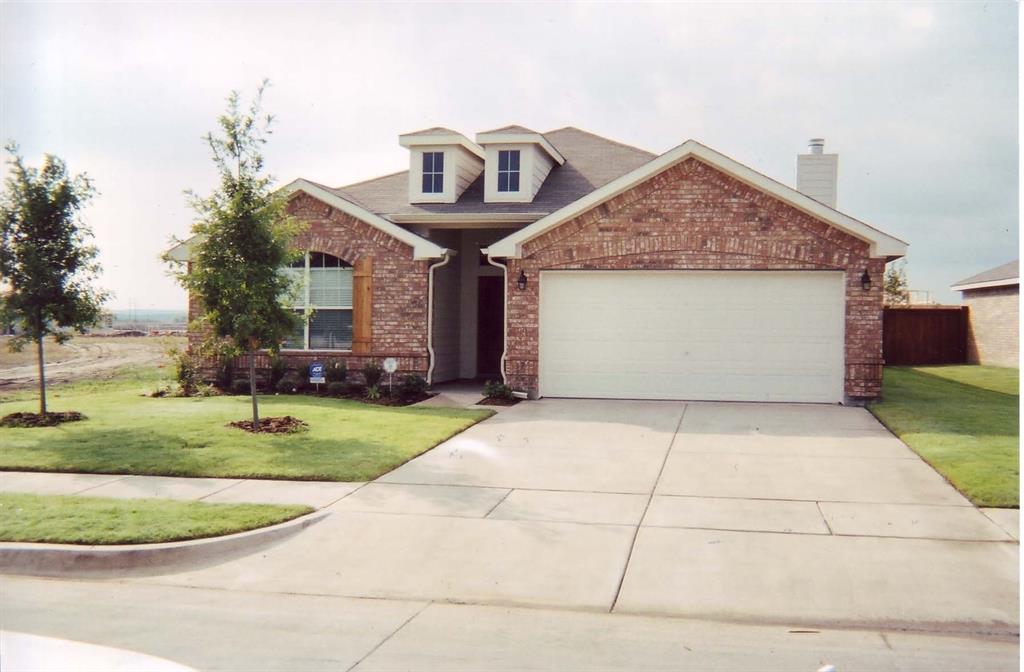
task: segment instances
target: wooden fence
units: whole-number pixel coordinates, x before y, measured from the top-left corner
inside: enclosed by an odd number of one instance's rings
[[[965,364],[967,356],[968,307],[964,306],[908,306],[904,307],[885,307],[883,315],[883,353],[885,365]]]

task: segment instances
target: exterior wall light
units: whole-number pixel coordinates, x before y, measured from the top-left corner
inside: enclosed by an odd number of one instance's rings
[[[525,290],[527,286],[527,278],[524,271],[522,269],[517,279],[517,286],[519,290]]]
[[[861,283],[862,289],[866,291],[871,289],[872,285],[872,281],[870,275],[866,269],[861,276]]]

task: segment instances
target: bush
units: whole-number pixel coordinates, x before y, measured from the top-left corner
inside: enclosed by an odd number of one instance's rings
[[[335,361],[331,362],[328,362],[325,368],[325,377],[328,384],[335,383],[344,383],[347,378],[347,367],[344,361]]]
[[[427,391],[428,387],[426,379],[419,375],[415,374],[409,374],[402,377],[399,387],[399,394],[403,397],[412,397],[422,395]]]
[[[181,350],[173,348],[167,352],[173,361],[175,372],[175,377],[178,384],[181,396],[191,396],[195,391],[198,384],[198,362],[196,357],[188,350]]]
[[[268,391],[278,391],[278,385],[286,376],[288,369],[286,360],[279,356],[272,356],[269,372],[269,378],[267,382]]]
[[[247,395],[251,392],[249,380],[240,379],[232,382],[231,389],[232,393],[240,395]]]
[[[483,392],[485,398],[498,399],[513,399],[512,389],[502,383],[488,380],[485,384]]]
[[[365,381],[366,388],[374,388],[378,387],[383,374],[383,370],[378,362],[374,360],[370,360],[363,366],[362,371]]]
[[[274,390],[279,393],[286,394],[294,392],[296,387],[295,381],[286,377],[282,377],[274,386]]]
[[[377,385],[367,386],[365,394],[367,399],[372,400],[378,400],[382,397],[381,392]]]
[[[347,382],[337,381],[331,381],[327,383],[327,392],[332,396],[341,396],[347,393],[349,388]]]

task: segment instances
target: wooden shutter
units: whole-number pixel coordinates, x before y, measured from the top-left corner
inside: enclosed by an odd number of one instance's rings
[[[370,354],[372,345],[372,303],[373,257],[360,257],[353,266],[353,333],[352,350],[354,354]]]

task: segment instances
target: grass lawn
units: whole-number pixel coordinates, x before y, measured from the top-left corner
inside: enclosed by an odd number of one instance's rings
[[[0,428],[0,470],[21,470],[96,473],[353,481],[372,480],[490,415],[490,411],[430,408],[394,408],[370,405],[352,401],[300,396],[260,396],[260,417],[294,415],[309,424],[309,431],[287,435],[255,435],[225,426],[228,422],[250,418],[250,398],[243,396],[196,398],[150,398],[142,395],[165,382],[156,370],[136,370],[113,380],[72,384],[54,389],[49,405],[52,411],[81,411],[87,420],[44,428]],[[37,404],[31,390],[0,400],[0,416],[19,411],[35,411]]]
[[[880,420],[978,506],[1015,508],[1019,506],[1019,375],[1018,369],[977,366],[906,367],[885,368],[882,401],[870,404],[870,409]]]
[[[252,504],[209,504],[198,502],[147,499],[127,500],[93,497],[32,495],[28,494],[0,494],[0,541],[84,544],[132,544],[166,542],[219,536],[277,524],[313,511],[311,507]]]

